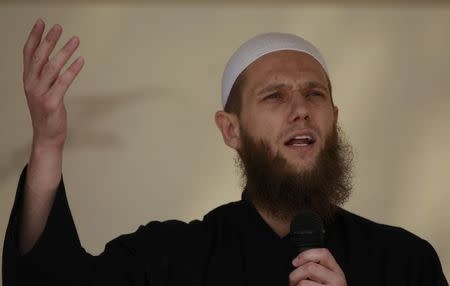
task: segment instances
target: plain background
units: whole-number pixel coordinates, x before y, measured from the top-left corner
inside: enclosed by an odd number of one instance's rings
[[[241,182],[239,173],[234,164],[235,153],[224,144],[214,122],[214,112],[220,109],[220,82],[223,69],[228,58],[243,41],[261,32],[278,31],[295,33],[313,42],[322,52],[330,70],[335,102],[340,109],[340,123],[355,150],[354,191],[345,208],[375,221],[402,227],[431,242],[440,256],[446,276],[450,277],[449,171],[450,167],[450,94],[450,5],[438,3],[424,5],[419,1],[408,4],[403,2],[347,1],[340,4],[325,1],[315,2],[278,1],[273,3],[210,1],[128,2],[124,4],[118,1],[52,1],[36,4],[26,1],[0,3],[0,95],[0,248],[2,244],[20,172],[28,160],[32,135],[30,120],[21,82],[23,45],[35,20],[41,16],[49,26],[59,22],[63,27],[63,42],[73,35],[80,36],[81,45],[76,55],[84,55],[86,64],[66,96],[69,125],[69,135],[64,154],[63,172],[69,200],[82,243],[93,254],[101,253],[106,242],[121,234],[135,231],[139,225],[155,220],[178,219],[187,221],[198,218],[217,206],[240,198]]]

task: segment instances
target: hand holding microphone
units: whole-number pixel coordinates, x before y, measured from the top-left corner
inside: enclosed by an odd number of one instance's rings
[[[328,249],[323,248],[324,236],[324,230],[321,218],[316,214],[312,212],[305,212],[296,216],[291,223],[291,238],[293,243],[300,253],[293,259],[292,264],[296,269],[289,274],[289,286],[309,286],[318,285],[347,286],[345,275],[340,267]]]

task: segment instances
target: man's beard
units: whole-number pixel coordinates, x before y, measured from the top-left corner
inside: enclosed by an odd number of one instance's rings
[[[242,196],[246,200],[265,211],[274,218],[284,220],[290,220],[301,211],[306,210],[316,212],[325,220],[331,219],[340,205],[347,201],[351,193],[352,165],[353,155],[351,146],[346,141],[340,128],[335,125],[331,133],[327,136],[324,148],[320,151],[314,164],[308,170],[296,171],[279,152],[274,157],[268,144],[262,140],[256,142],[245,130],[241,129],[242,146],[237,163],[246,182]]]

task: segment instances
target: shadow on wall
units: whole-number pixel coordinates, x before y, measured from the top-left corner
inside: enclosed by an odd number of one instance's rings
[[[158,96],[162,94],[161,90],[155,90],[155,88],[142,88],[128,92],[114,93],[106,95],[96,95],[80,96],[72,95],[66,99],[65,105],[68,111],[68,137],[65,145],[65,149],[82,149],[87,147],[94,149],[114,148],[122,145],[123,141],[119,132],[115,132],[97,127],[96,123],[109,117],[113,114],[117,114],[120,110],[133,105],[137,105],[149,99],[148,93],[154,96]],[[28,161],[28,157],[31,149],[31,141],[11,151],[11,155],[0,162],[0,181],[4,181],[11,176],[17,176],[17,170],[21,170]],[[73,122],[76,122],[76,128],[74,126]]]

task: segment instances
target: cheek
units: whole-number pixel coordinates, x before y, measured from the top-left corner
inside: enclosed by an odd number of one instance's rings
[[[280,121],[277,117],[272,114],[258,114],[258,116],[254,115],[248,118],[249,120],[245,123],[247,123],[245,127],[248,132],[253,138],[258,140],[261,139],[270,145],[272,149],[276,146],[273,146],[278,143],[280,136],[280,132],[282,129],[282,125]]]
[[[272,141],[277,139],[280,135],[280,131],[282,130],[283,125],[283,121],[281,117],[282,116],[277,116],[277,114],[270,113],[266,113],[259,118],[258,123],[258,128],[261,132],[263,134]]]
[[[332,130],[335,123],[333,113],[329,113],[324,116],[320,117],[320,118],[319,122],[318,122],[322,138],[325,140]]]

